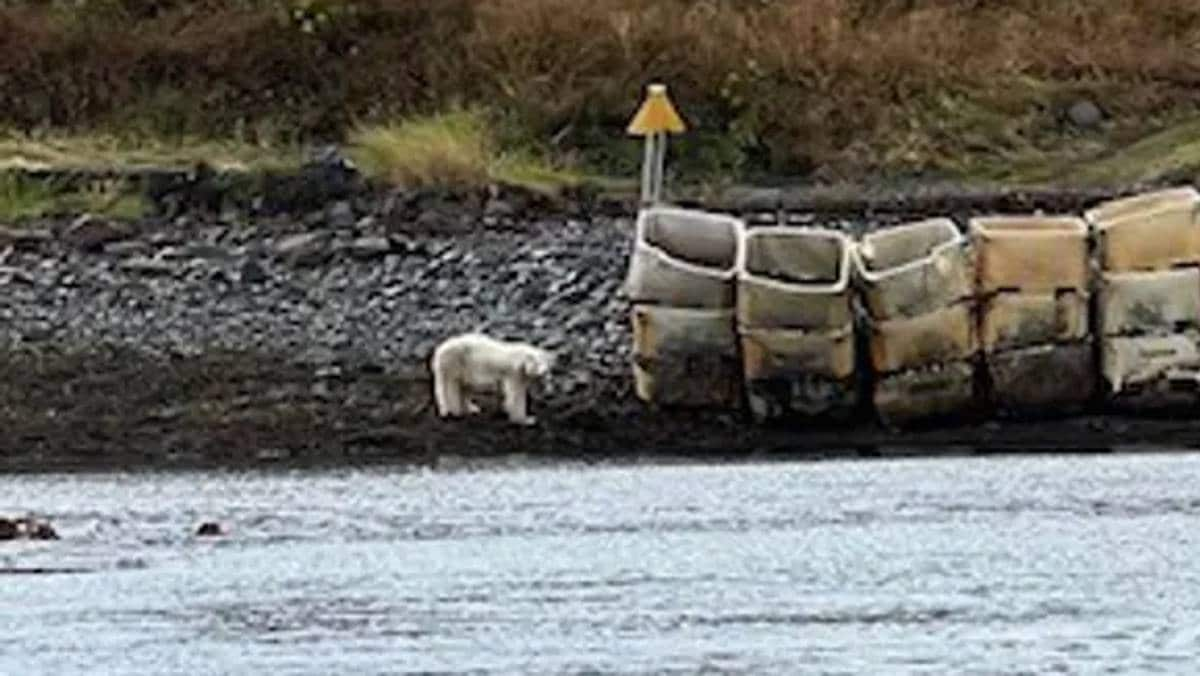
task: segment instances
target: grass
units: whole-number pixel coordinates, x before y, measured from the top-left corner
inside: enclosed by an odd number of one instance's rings
[[[1013,166],[1002,178],[1009,182],[1043,183],[1052,182],[1068,185],[1121,185],[1155,180],[1165,176],[1200,175],[1200,118],[1191,118],[1169,124],[1128,144],[1103,149],[1094,156],[1085,160],[1048,160],[1040,163]]]
[[[146,212],[148,205],[142,196],[129,188],[125,181],[117,179],[92,184],[71,190],[63,189],[52,182],[33,179],[14,171],[0,172],[0,223],[17,221],[65,213],[89,213],[127,220],[137,219]]]
[[[528,148],[508,147],[502,142],[485,113],[477,109],[458,109],[433,115],[416,117],[391,124],[360,127],[350,134],[349,142],[350,154],[366,173],[403,187],[478,187],[493,183],[516,185],[539,191],[552,193],[581,181],[581,175],[551,162]]]
[[[11,131],[0,133],[0,171],[8,169],[106,169],[135,170],[143,168],[181,168],[203,160],[218,169],[243,170],[285,169],[299,165],[302,155],[298,146],[276,147],[251,144],[233,140],[192,137],[165,138],[146,135],[123,135],[100,132],[76,134],[22,134]]]
[[[57,196],[57,191],[50,185],[44,182],[32,180],[15,173],[0,174],[0,220],[14,220],[42,215]]]

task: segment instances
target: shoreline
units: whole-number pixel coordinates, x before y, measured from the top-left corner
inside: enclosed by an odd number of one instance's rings
[[[1193,454],[1200,452],[1200,442],[1193,446],[1183,447],[1155,444],[1128,444],[1107,448],[1047,449],[939,447],[917,451],[906,445],[878,448],[876,453],[840,452],[808,453],[770,453],[758,452],[737,456],[729,454],[689,455],[677,453],[645,454],[622,456],[572,455],[565,454],[536,456],[528,453],[513,453],[489,456],[465,456],[449,454],[429,460],[420,460],[389,456],[368,458],[315,457],[282,461],[258,461],[250,459],[235,461],[201,460],[128,463],[128,457],[113,457],[101,462],[74,461],[62,462],[0,461],[0,474],[12,476],[133,474],[137,475],[193,473],[323,473],[345,471],[431,472],[445,474],[499,471],[556,470],[579,468],[606,469],[684,466],[704,467],[839,462],[884,462],[894,460],[910,460],[1071,457],[1120,457]]]
[[[151,187],[155,214],[131,223],[77,214],[0,226],[0,287],[0,472],[26,471],[335,466],[383,463],[442,468],[506,458],[592,462],[680,458],[703,461],[1036,452],[1104,452],[1129,447],[1167,450],[1200,448],[1200,426],[1170,414],[1131,416],[1105,410],[1046,420],[993,420],[985,410],[965,419],[891,432],[865,416],[841,423],[760,428],[737,412],[655,411],[634,398],[628,301],[620,294],[633,235],[630,215],[603,201],[549,201],[503,187],[474,197],[427,191],[402,192],[346,180],[314,201],[304,187],[315,182],[330,188],[329,167],[314,167],[287,189],[305,200],[278,199],[269,211],[261,194],[213,195],[210,183],[184,178]],[[477,328],[537,342],[563,354],[556,379],[532,392],[531,411],[540,424],[532,429],[513,428],[497,416],[453,423],[435,418],[426,361],[437,340],[456,332]],[[779,218],[859,233],[923,215],[955,217],[1006,208],[1069,210],[1142,187],[1102,192],[981,192],[931,188],[867,205],[861,195],[835,200],[784,203],[788,191],[765,189],[743,192],[737,210],[751,218]]]

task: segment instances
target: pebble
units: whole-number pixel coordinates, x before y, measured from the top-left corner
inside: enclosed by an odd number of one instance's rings
[[[231,243],[214,243],[200,223],[179,232],[169,222],[119,246],[126,259],[75,251],[62,241],[29,251],[13,251],[5,266],[5,320],[0,329],[0,345],[13,346],[40,339],[87,346],[94,343],[134,346],[154,354],[193,354],[211,349],[268,349],[314,363],[355,359],[394,368],[397,360],[425,360],[433,345],[449,335],[485,326],[497,337],[528,340],[570,355],[571,381],[623,367],[632,345],[624,303],[614,302],[627,265],[628,235],[606,223],[544,221],[499,231],[479,230],[467,235],[387,232],[383,223],[374,223],[347,247],[335,241],[328,230],[273,233],[268,248],[281,260],[270,266]],[[167,255],[151,257],[134,252],[157,251],[172,241]]]

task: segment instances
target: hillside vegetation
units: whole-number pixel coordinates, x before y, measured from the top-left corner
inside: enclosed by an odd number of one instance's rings
[[[1200,92],[1200,3],[1188,0],[245,0],[0,0],[0,127],[8,138],[34,144],[43,138],[103,135],[181,144],[183,139],[285,149],[303,142],[374,138],[412,118],[434,119],[460,107],[484,111],[495,143],[589,173],[632,175],[640,159],[640,146],[623,132],[649,81],[664,81],[692,129],[672,145],[673,167],[697,178],[852,180],[933,176],[967,180],[1114,181],[1200,168],[1200,151],[1183,130],[1195,129]],[[1076,102],[1094,103],[1102,114],[1096,122],[1067,115]]]

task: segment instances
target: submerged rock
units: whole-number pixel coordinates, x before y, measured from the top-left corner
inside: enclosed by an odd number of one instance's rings
[[[220,524],[215,522],[203,522],[197,529],[195,533],[197,537],[218,537],[226,534],[226,532]]]
[[[38,540],[58,540],[59,536],[53,527],[47,522],[28,517],[20,517],[12,518],[0,517],[0,541],[21,539]]]

